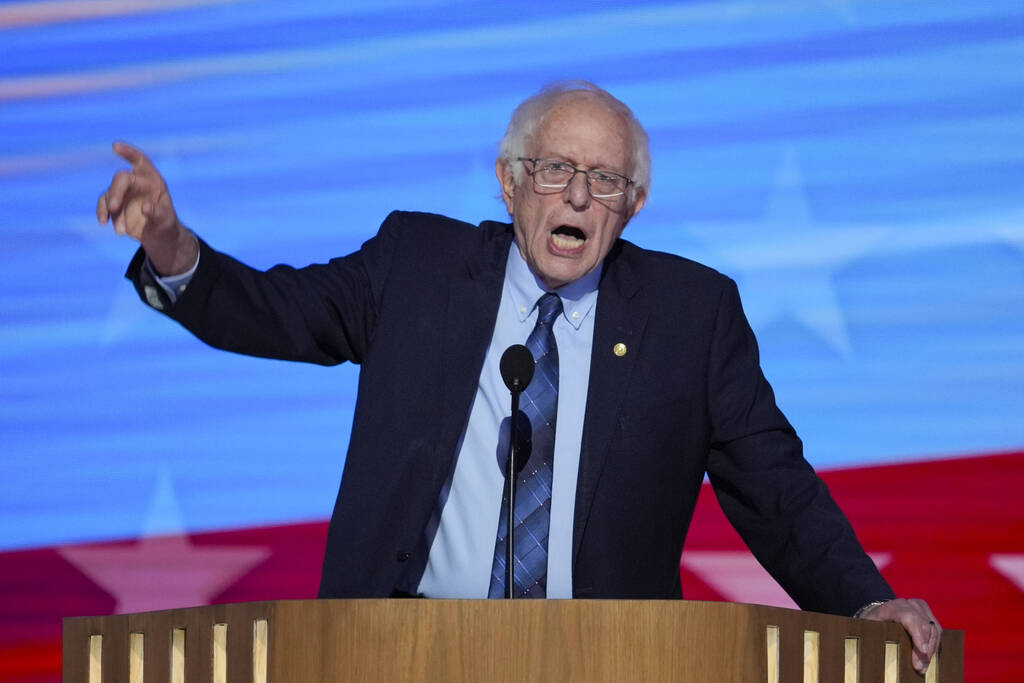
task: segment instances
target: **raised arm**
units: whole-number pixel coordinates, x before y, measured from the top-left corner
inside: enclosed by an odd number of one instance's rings
[[[197,239],[178,219],[165,180],[147,156],[140,150],[126,143],[117,142],[112,146],[115,152],[131,164],[131,169],[118,171],[113,177],[110,185],[99,198],[97,205],[97,217],[101,224],[111,220],[117,234],[126,234],[140,242],[153,267],[159,275],[169,276],[187,272],[196,262],[199,253]]]

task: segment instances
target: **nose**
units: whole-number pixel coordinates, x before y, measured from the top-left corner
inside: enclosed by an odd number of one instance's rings
[[[565,190],[566,202],[570,204],[575,210],[583,210],[587,208],[591,199],[587,183],[587,179],[584,173],[577,171],[569,183]]]

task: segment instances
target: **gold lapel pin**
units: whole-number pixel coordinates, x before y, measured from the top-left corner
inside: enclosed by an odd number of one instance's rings
[[[613,352],[617,357],[621,357],[625,356],[627,352],[627,346],[623,343],[620,342],[615,344],[613,348]]]

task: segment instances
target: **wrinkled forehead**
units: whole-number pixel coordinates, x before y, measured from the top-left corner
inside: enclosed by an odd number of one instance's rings
[[[599,166],[610,170],[625,171],[631,170],[632,163],[629,128],[624,116],[613,109],[597,95],[587,92],[567,93],[556,100],[541,119],[533,134],[528,138],[527,145],[530,155],[557,157],[588,166]]]

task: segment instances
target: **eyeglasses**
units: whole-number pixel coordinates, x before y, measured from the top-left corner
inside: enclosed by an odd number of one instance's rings
[[[597,199],[617,199],[623,196],[626,190],[635,181],[620,174],[599,169],[580,169],[565,161],[557,160],[519,157],[517,161],[528,162],[532,165],[530,171],[536,187],[548,190],[562,191],[572,182],[577,173],[583,173],[591,196]]]

